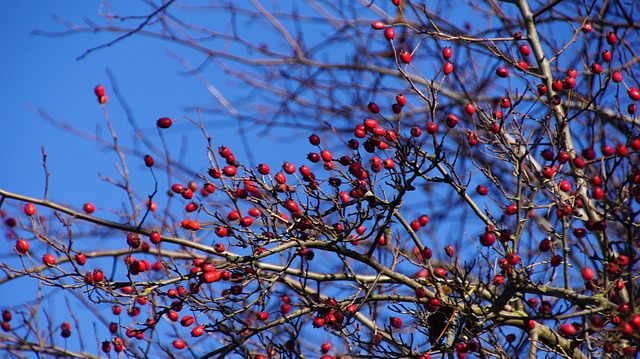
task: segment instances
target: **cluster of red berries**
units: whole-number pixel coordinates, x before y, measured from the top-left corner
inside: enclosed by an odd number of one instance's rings
[[[105,90],[103,86],[101,85],[97,85],[94,89],[94,95],[95,93],[97,99],[100,104],[106,104],[108,99],[106,93],[105,95]]]

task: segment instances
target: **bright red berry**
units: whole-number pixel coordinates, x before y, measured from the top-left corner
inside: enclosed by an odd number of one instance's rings
[[[473,104],[469,103],[465,105],[465,110],[468,115],[473,115],[475,112],[475,106]]]
[[[613,82],[618,83],[622,81],[623,77],[621,73],[617,71],[616,71],[612,73],[611,78]]]
[[[170,118],[166,117],[163,117],[157,120],[157,127],[164,129],[168,128],[172,126],[172,121]]]
[[[412,57],[411,53],[408,52],[403,50],[400,54],[400,58],[402,62],[407,64],[411,63]]]
[[[588,267],[585,267],[582,271],[581,273],[584,280],[586,281],[590,281],[594,279],[595,275],[595,274],[592,268]]]
[[[446,61],[443,67],[443,73],[446,75],[448,75],[452,73],[454,69],[454,65],[451,62],[447,61]]]
[[[634,87],[630,87],[627,92],[630,99],[634,101],[639,101],[640,99],[640,90]]]
[[[452,51],[450,47],[444,47],[442,51],[442,56],[444,60],[449,60],[452,56]]]
[[[453,128],[458,124],[459,120],[457,116],[453,114],[449,114],[446,119],[445,121],[447,125],[449,128]]]
[[[427,133],[432,134],[432,135],[436,133],[437,133],[438,126],[437,125],[435,122],[428,122],[426,126]]]
[[[85,203],[83,206],[83,211],[88,214],[90,214],[94,212],[95,210],[95,206],[91,203]]]
[[[45,254],[42,259],[43,263],[44,263],[49,266],[53,266],[56,265],[56,257],[51,254]]]
[[[103,86],[102,85],[98,85],[94,87],[94,92],[97,98],[99,98],[103,96],[105,96],[105,90]]]
[[[395,37],[395,32],[393,28],[392,27],[388,27],[387,29],[386,27],[384,34],[386,39],[389,40],[393,40]]]
[[[509,72],[507,68],[503,67],[499,67],[496,71],[496,74],[498,77],[505,78],[509,76]]]
[[[191,332],[191,336],[194,337],[198,337],[204,334],[204,329],[202,326],[198,325],[199,326],[194,327]]]
[[[15,250],[20,254],[26,254],[29,250],[29,246],[30,248],[28,241],[24,239],[20,239],[16,241]]]
[[[36,209],[35,205],[31,203],[27,203],[24,207],[24,213],[28,216],[32,216],[36,213]]]
[[[380,21],[376,21],[372,22],[372,25],[371,25],[374,30],[380,30],[384,28],[385,26],[384,22]]]

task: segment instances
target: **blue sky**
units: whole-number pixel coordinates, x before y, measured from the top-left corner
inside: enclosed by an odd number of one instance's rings
[[[112,72],[126,101],[143,131],[157,138],[155,119],[165,116],[176,118],[185,114],[193,116],[194,112],[184,112],[185,107],[211,105],[213,99],[193,77],[184,75],[182,66],[167,54],[168,44],[134,36],[111,47],[93,53],[81,60],[76,59],[88,49],[115,39],[115,34],[77,34],[61,37],[49,37],[33,35],[34,30],[54,32],[66,29],[53,20],[54,15],[78,24],[86,17],[98,21],[98,13],[103,11],[101,1],[66,1],[61,2],[37,2],[37,6],[26,2],[3,2],[0,6],[0,34],[6,55],[0,58],[0,83],[2,94],[0,104],[4,111],[4,120],[0,121],[0,162],[3,166],[0,187],[32,196],[42,196],[44,185],[41,149],[43,145],[48,157],[51,199],[80,205],[87,200],[98,201],[104,185],[98,180],[97,173],[113,173],[114,154],[50,124],[39,115],[40,109],[57,120],[67,122],[82,131],[107,135],[101,108],[97,103],[93,91],[95,84],[104,84],[110,99],[107,107],[112,120],[124,143],[129,145],[133,143],[129,126],[114,94],[106,69]],[[216,134],[233,144],[235,126],[224,126],[214,129]],[[137,8],[130,2],[131,8],[118,10],[128,14],[146,14],[149,10]],[[166,134],[178,140],[186,133],[196,133],[183,126],[183,130]],[[212,82],[217,86],[225,86],[225,80],[213,77]],[[231,88],[226,88],[226,95],[231,95]]]

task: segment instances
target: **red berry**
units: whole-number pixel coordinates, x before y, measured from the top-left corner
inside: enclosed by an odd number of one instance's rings
[[[269,313],[262,311],[258,313],[257,316],[259,320],[266,321],[268,318],[268,314]]]
[[[455,250],[452,245],[449,244],[444,247],[445,252],[449,257],[453,257],[454,253],[455,255]]]
[[[253,219],[250,217],[248,216],[244,216],[240,221],[240,225],[244,227],[250,227],[253,223]]]
[[[321,157],[323,161],[327,162],[331,161],[333,157],[332,158],[332,154],[328,149],[327,151],[326,149],[321,152],[320,157]]]
[[[151,244],[157,244],[161,242],[161,234],[156,231],[152,231],[149,236]]]
[[[311,171],[308,166],[303,165],[298,168],[300,174],[305,177],[310,176],[311,172]]]
[[[438,126],[437,125],[435,122],[428,122],[426,126],[427,133],[432,134],[432,135],[436,133],[437,133]]]
[[[562,263],[563,259],[561,256],[556,254],[557,255],[552,256],[550,260],[550,262],[551,266],[556,267],[560,265]]]
[[[609,32],[606,36],[606,40],[609,45],[613,45],[616,44],[617,40],[617,37],[615,33],[611,32]]]
[[[56,265],[56,258],[51,254],[45,254],[42,259],[43,263],[44,263],[49,266],[53,266]]]
[[[566,151],[561,151],[558,155],[558,162],[561,164],[563,164],[569,161],[570,157],[569,153],[565,152]]]
[[[571,186],[569,182],[565,180],[561,180],[563,181],[560,181],[559,186],[560,190],[564,192],[568,192],[571,190]]]
[[[590,71],[594,74],[598,74],[602,73],[603,69],[601,65],[598,63],[593,63],[590,67]]]
[[[315,317],[313,321],[313,325],[316,329],[317,328],[324,326],[325,322],[325,318],[323,317],[317,316],[319,317]]]
[[[320,156],[318,153],[312,152],[307,154],[307,158],[310,162],[315,163],[319,162],[320,160]]]
[[[98,85],[94,87],[94,92],[97,98],[99,98],[103,96],[105,96],[105,90],[103,86],[102,85]]]
[[[198,337],[204,334],[204,328],[201,326],[199,325],[192,329],[191,334],[192,337]]]
[[[182,349],[186,347],[186,345],[185,341],[178,339],[177,339],[173,341],[172,345],[177,349]]]
[[[406,96],[405,98],[404,94],[397,94],[396,97],[396,103],[402,107],[403,107],[406,105],[407,101]],[[379,126],[375,126],[374,129],[378,127]],[[385,132],[386,134],[386,129]]]
[[[550,250],[551,248],[551,243],[550,239],[546,238],[539,243],[539,250],[542,252],[546,252]]]
[[[24,207],[24,213],[28,216],[32,216],[36,213],[36,209],[35,205],[31,203],[27,203]]]
[[[407,64],[411,63],[412,57],[411,53],[408,52],[403,50],[400,55],[400,58],[402,62]]]
[[[488,194],[488,189],[483,185],[479,185],[476,187],[476,191],[479,195],[484,196]]]
[[[443,67],[443,73],[446,75],[448,75],[452,73],[454,69],[454,67],[452,63],[448,61],[446,61]]]
[[[576,331],[577,331],[574,325],[567,323],[563,324],[559,327],[559,329],[560,333],[565,336],[571,336],[575,335]]]
[[[110,341],[103,341],[101,346],[101,350],[105,353],[109,353],[111,350],[112,346]]]
[[[539,95],[542,96],[548,93],[548,89],[546,85],[544,84],[540,84],[538,85],[537,86],[537,90]]]
[[[510,99],[508,98],[503,98],[499,99],[500,106],[503,108],[509,108],[511,105]]]
[[[479,239],[481,244],[484,246],[489,247],[493,246],[496,240],[496,238],[494,234],[490,232],[489,232],[481,234]]]
[[[639,101],[640,99],[640,90],[634,87],[630,87],[628,90],[628,95],[631,100],[635,101]]]
[[[385,26],[384,22],[380,21],[374,21],[371,26],[375,30],[380,30],[384,28]]]
[[[210,176],[213,178],[217,179],[221,177],[222,173],[219,168],[210,168],[208,171],[209,176]]]
[[[601,152],[603,156],[608,157],[612,156],[615,154],[615,150],[614,148],[606,144],[601,147]]]
[[[617,71],[616,71],[612,73],[611,78],[613,82],[618,83],[622,81],[623,77],[621,73]]]
[[[498,77],[505,78],[509,76],[509,72],[507,68],[503,67],[499,67],[496,71],[496,74]]]
[[[319,136],[315,134],[312,134],[308,139],[310,144],[316,146],[318,146],[320,143],[321,142]]]
[[[225,166],[222,171],[226,176],[231,177],[235,176],[237,172],[237,168],[235,166],[227,165],[229,166]]]
[[[478,141],[477,136],[474,132],[469,132],[467,135],[467,141],[469,145],[470,146],[474,146],[476,145]]]
[[[384,34],[386,39],[389,40],[393,40],[395,37],[395,32],[393,28],[392,27],[388,27],[387,29],[386,27]]]
[[[594,279],[595,275],[595,274],[592,268],[588,267],[585,267],[582,271],[581,273],[584,280],[586,281],[590,281]]]
[[[150,155],[146,155],[143,157],[145,165],[148,167],[152,167],[154,164],[154,160],[152,156]]]
[[[542,175],[547,179],[551,179],[554,176],[555,172],[554,168],[553,168],[549,166],[545,166],[542,171]]]
[[[509,215],[515,215],[517,212],[517,208],[516,204],[510,204],[506,209],[506,214]]]
[[[410,132],[412,137],[420,137],[422,131],[419,127],[415,126],[411,128]]]
[[[574,158],[573,163],[577,168],[583,168],[585,165],[585,160],[583,157],[577,156],[579,157]]]
[[[521,258],[520,258],[518,254],[514,253],[511,253],[506,256],[506,258],[507,262],[511,265],[517,265],[520,261]]]
[[[465,110],[468,115],[473,115],[475,112],[475,106],[473,104],[469,103],[465,105]]]
[[[163,117],[157,120],[157,127],[164,129],[171,127],[172,123],[172,121],[170,118],[166,117]]]
[[[9,227],[15,227],[17,224],[17,220],[15,218],[11,217],[10,217],[5,220],[5,224]]]
[[[92,274],[95,282],[100,282],[104,280],[104,274],[102,270],[100,269],[95,269]]]
[[[444,47],[442,51],[442,56],[444,60],[449,60],[452,56],[452,51],[450,47]]]
[[[80,266],[84,266],[86,263],[86,257],[83,253],[79,253],[74,256],[74,257],[76,264]]]
[[[436,267],[434,271],[434,274],[436,277],[443,278],[447,276],[447,272],[444,268],[440,267]]]
[[[95,206],[91,203],[85,203],[83,206],[83,208],[84,212],[90,214],[94,212],[95,210]]]
[[[445,121],[448,127],[453,128],[458,124],[459,120],[457,116],[453,114],[449,114],[446,119]]]
[[[295,171],[295,167],[292,163],[288,162],[285,162],[282,167],[285,173],[289,174],[293,174]]]
[[[270,171],[270,169],[268,165],[260,163],[257,167],[258,172],[262,175],[268,175]]]
[[[629,151],[627,146],[623,144],[619,144],[616,149],[616,155],[620,157],[624,157],[628,155]]]
[[[379,113],[380,110],[378,105],[376,103],[372,102],[371,101],[368,105],[368,110],[375,114]]]
[[[527,62],[522,60],[521,60],[517,62],[517,67],[521,70],[523,71],[527,70],[528,66]]]
[[[402,320],[399,318],[394,316],[390,318],[390,325],[394,328],[401,328],[403,323],[402,324]]]
[[[531,52],[531,51],[528,45],[524,44],[520,46],[520,52],[525,56],[529,56]]]

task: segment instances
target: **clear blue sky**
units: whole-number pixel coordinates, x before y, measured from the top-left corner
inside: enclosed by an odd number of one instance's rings
[[[98,180],[97,173],[115,174],[112,167],[117,158],[112,152],[102,151],[99,146],[51,125],[38,114],[39,109],[92,135],[98,132],[107,136],[101,109],[92,91],[96,84],[104,84],[110,99],[108,109],[125,145],[132,145],[130,128],[112,90],[106,70],[112,71],[126,100],[143,131],[157,138],[154,125],[157,118],[164,116],[175,118],[185,114],[194,116],[194,112],[184,112],[185,107],[211,105],[215,101],[194,78],[184,75],[182,66],[167,54],[168,44],[134,36],[112,47],[98,51],[81,60],[75,59],[90,48],[107,42],[115,38],[115,34],[78,34],[62,37],[47,37],[32,35],[33,30],[60,31],[66,29],[53,20],[54,15],[78,24],[86,17],[99,22],[98,13],[103,11],[101,1],[68,1],[59,2],[0,2],[0,40],[3,45],[4,55],[0,57],[0,106],[3,110],[3,119],[0,123],[0,165],[0,188],[38,197],[43,196],[44,180],[41,151],[43,145],[48,155],[51,199],[80,206],[85,201],[100,201],[100,191],[109,189]],[[231,125],[209,130],[235,148],[238,156],[242,156],[240,146],[234,134],[235,126]],[[141,7],[139,2],[116,3],[119,13],[146,15],[150,10]],[[184,134],[197,134],[185,127],[181,130],[167,135],[179,141]],[[262,147],[262,155],[268,155],[270,148],[278,152],[277,145],[255,144]],[[215,85],[224,87],[227,80],[221,77],[211,79]],[[204,151],[193,143],[190,148],[204,158]],[[233,97],[232,88],[226,86],[224,94]],[[277,164],[284,158],[280,155]]]

